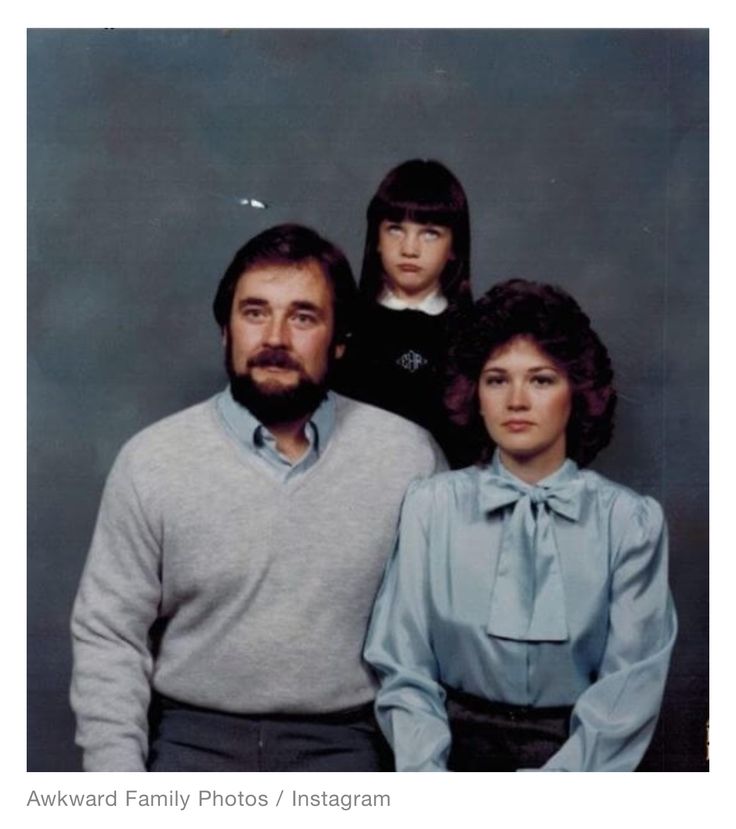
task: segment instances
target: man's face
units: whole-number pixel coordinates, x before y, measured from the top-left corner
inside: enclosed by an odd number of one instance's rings
[[[228,328],[225,334],[229,372],[235,398],[253,411],[262,422],[296,419],[314,408],[324,395],[326,380],[332,357],[334,330],[333,297],[327,280],[318,263],[309,260],[298,264],[266,264],[249,269],[240,278],[235,289]],[[244,391],[245,399],[238,399],[236,386]],[[335,356],[340,356],[344,346],[337,346]],[[265,419],[259,405],[266,403]]]

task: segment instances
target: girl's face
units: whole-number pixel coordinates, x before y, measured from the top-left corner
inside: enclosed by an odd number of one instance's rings
[[[417,303],[439,289],[441,276],[447,263],[452,257],[453,234],[450,227],[434,224],[421,224],[409,221],[393,222],[384,219],[379,225],[378,236],[378,250],[381,260],[386,284],[396,296],[409,302]]]
[[[517,337],[492,352],[481,371],[478,388],[481,414],[490,437],[498,447],[502,462],[509,471],[530,482],[535,482],[555,471],[564,462],[566,455],[566,429],[572,409],[572,388],[568,377],[550,357],[540,349],[535,341],[528,337]]]

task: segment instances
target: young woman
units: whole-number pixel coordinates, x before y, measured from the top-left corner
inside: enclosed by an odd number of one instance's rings
[[[667,539],[664,518],[657,502],[582,468],[609,442],[616,399],[608,354],[576,302],[562,290],[516,279],[493,287],[478,304],[453,358],[455,378],[447,397],[455,414],[479,439],[479,464],[412,484],[404,502],[398,548],[377,598],[364,655],[382,680],[375,709],[382,729],[394,749],[397,770],[634,770],[641,760],[656,724],[676,630],[675,614],[667,584]]]
[[[410,160],[389,171],[368,206],[366,242],[360,283],[361,305],[354,331],[344,356],[336,368],[335,388],[343,393],[397,413],[416,422],[432,432],[454,465],[465,462],[459,433],[448,418],[443,403],[445,358],[452,333],[454,311],[471,305],[469,207],[463,188],[451,172],[438,161]]]

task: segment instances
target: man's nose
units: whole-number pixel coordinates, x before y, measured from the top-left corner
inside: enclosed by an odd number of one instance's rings
[[[289,335],[287,319],[284,317],[273,316],[268,322],[264,331],[264,343],[270,347],[287,346],[289,343]]]

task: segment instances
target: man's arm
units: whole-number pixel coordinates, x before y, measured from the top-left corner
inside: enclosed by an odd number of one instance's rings
[[[160,574],[161,534],[148,518],[135,485],[131,453],[124,449],[113,467],[106,484],[91,547],[74,606],[71,623],[74,662],[71,689],[71,703],[77,718],[77,743],[84,749],[84,770],[89,771],[143,771],[148,751],[148,717],[153,659],[149,644],[149,631],[158,614],[161,592]]]

